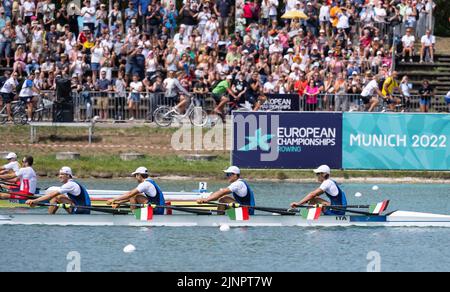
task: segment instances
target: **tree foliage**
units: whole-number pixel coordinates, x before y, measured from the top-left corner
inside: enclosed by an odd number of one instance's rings
[[[450,1],[448,0],[434,0],[437,5],[434,11],[435,17],[435,33],[433,34],[440,36],[450,36]]]

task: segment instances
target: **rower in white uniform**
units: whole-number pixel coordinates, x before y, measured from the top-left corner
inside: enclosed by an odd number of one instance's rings
[[[106,203],[116,209],[120,204],[128,202],[132,205],[129,207],[133,210],[136,209],[136,204],[151,204],[155,205],[164,206],[165,202],[163,193],[160,188],[156,183],[156,182],[149,178],[149,173],[147,167],[139,167],[132,174],[135,178],[139,184],[136,188],[115,199],[110,200]],[[158,215],[164,215],[164,208],[158,207],[154,209],[153,214]]]
[[[235,166],[232,166],[225,170],[224,171],[230,184],[227,188],[222,189],[212,194],[206,198],[198,199],[197,202],[198,204],[207,203],[207,202],[219,200],[219,203],[239,203],[240,205],[251,206],[255,206],[254,194],[252,190],[245,180],[240,178],[241,172],[239,168]],[[225,211],[225,206],[219,204],[218,209],[220,211]],[[249,207],[249,215],[254,215],[254,209]]]
[[[48,194],[33,200],[29,200],[25,203],[33,207],[38,203],[48,201],[51,205],[48,210],[48,214],[55,214],[59,208],[55,204],[69,204],[74,206],[65,210],[70,214],[90,214],[89,208],[82,208],[85,207],[90,207],[91,203],[89,195],[85,187],[73,179],[73,174],[70,167],[62,167],[59,173],[59,178],[62,185],[60,188],[53,188]]]
[[[36,193],[37,183],[37,177],[35,172],[32,167],[34,162],[33,156],[27,156],[22,160],[23,167],[16,171],[15,175],[20,181],[20,185],[18,189],[13,188],[7,193],[0,193],[0,199],[7,199],[21,197],[19,198],[24,198],[32,196]]]
[[[14,152],[9,152],[5,159],[9,162],[8,163],[2,166],[0,166],[0,180],[1,180],[8,183],[15,184],[17,181],[17,177],[15,173],[19,170],[20,166],[18,161],[17,160],[17,156]]]
[[[318,180],[321,184],[318,188],[307,195],[300,201],[291,203],[291,208],[295,208],[307,203],[311,205],[319,204],[325,206],[344,206],[341,208],[345,210],[335,210],[328,208],[323,208],[324,215],[344,215],[347,202],[345,193],[334,180],[330,179],[331,171],[329,166],[325,165],[322,165],[313,171],[317,176]],[[319,197],[323,194],[326,195],[330,201],[327,201]]]

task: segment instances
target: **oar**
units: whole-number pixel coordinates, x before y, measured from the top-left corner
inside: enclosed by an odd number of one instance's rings
[[[0,181],[0,185],[4,185],[9,186],[19,187],[19,186],[18,184],[14,184],[10,182],[4,181]]]
[[[93,211],[119,215],[128,215],[130,214],[129,210],[117,209],[111,209],[99,208],[88,206],[80,206],[68,204],[61,204],[41,203],[37,203],[33,205],[39,206],[50,207],[56,207],[65,209],[74,208],[81,209],[85,209]]]
[[[283,215],[295,215],[296,212],[292,212],[285,208],[278,208],[268,207],[256,206],[242,205],[238,203],[230,203],[210,202],[206,202],[206,204],[214,205],[219,206],[225,206],[231,208],[236,208],[243,207],[261,211],[273,213],[277,213]]]
[[[191,213],[199,215],[212,215],[214,211],[215,212],[220,212],[216,210],[203,210],[192,208],[178,207],[180,206],[163,205],[143,204],[119,204],[128,207],[132,207],[130,206],[141,208],[145,208],[149,207],[156,208],[163,208],[190,213]]]

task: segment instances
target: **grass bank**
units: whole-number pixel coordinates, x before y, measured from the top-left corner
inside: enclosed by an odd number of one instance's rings
[[[99,155],[83,156],[78,160],[64,161],[56,160],[54,155],[35,155],[35,168],[39,175],[43,177],[50,177],[56,175],[60,167],[64,165],[70,166],[78,177],[85,178],[105,178],[126,177],[139,166],[146,166],[155,177],[182,177],[193,178],[222,179],[223,175],[222,170],[229,166],[229,157],[224,155],[218,156],[217,159],[210,161],[188,161],[175,155],[159,156],[147,156],[143,159],[132,161],[123,161],[116,155]],[[387,183],[389,179],[414,178],[416,182],[422,179],[450,180],[450,172],[427,172],[405,171],[370,171],[334,170],[332,176],[347,179],[383,178]],[[310,170],[243,170],[244,177],[251,179],[272,180],[302,180],[306,179],[315,180]]]
[[[41,177],[54,177],[62,165],[71,166],[78,177],[83,178],[107,178],[126,177],[139,166],[143,165],[149,168],[152,174],[158,177],[169,177],[200,178],[208,180],[223,179],[222,170],[229,166],[229,151],[202,151],[201,154],[212,154],[217,155],[217,159],[210,161],[188,161],[178,156],[186,153],[173,150],[171,146],[171,138],[176,129],[160,129],[145,125],[100,125],[95,128],[93,145],[87,145],[87,134],[85,129],[63,128],[41,128],[38,133],[39,141],[35,144],[29,144],[29,127],[0,126],[0,151],[13,151],[21,155],[29,154],[35,156],[35,169]],[[362,181],[366,181],[374,178],[384,182],[397,182],[401,181],[412,182],[431,181],[450,182],[450,172],[402,171],[369,171],[337,170],[332,172],[334,178]],[[249,179],[270,180],[316,180],[310,170],[244,170],[244,176]],[[56,161],[56,152],[75,151],[81,154],[81,160],[65,161]],[[119,155],[124,152],[138,152],[144,154],[146,158],[136,161],[122,161]]]

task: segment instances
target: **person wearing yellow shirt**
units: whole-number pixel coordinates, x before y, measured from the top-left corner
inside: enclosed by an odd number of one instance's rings
[[[330,11],[330,21],[332,25],[333,30],[333,34],[336,34],[337,30],[336,28],[339,20],[338,14],[342,14],[342,10],[339,2],[336,2],[336,5],[331,8]]]
[[[382,89],[382,96],[385,101],[391,110],[395,110],[395,106],[401,103],[401,99],[393,96],[394,91],[400,92],[400,88],[399,84],[397,80],[398,76],[398,72],[397,71],[393,71],[391,75],[384,81]]]

